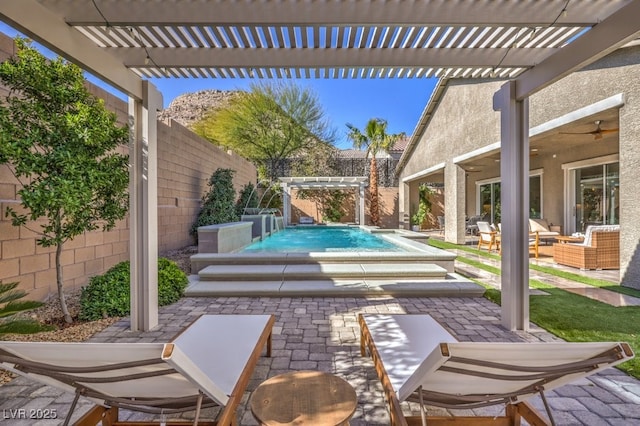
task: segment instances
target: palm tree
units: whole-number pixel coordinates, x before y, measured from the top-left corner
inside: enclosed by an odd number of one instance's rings
[[[370,211],[371,221],[373,225],[379,226],[380,222],[379,214],[378,191],[378,175],[377,170],[376,155],[379,151],[388,152],[398,140],[405,136],[405,133],[393,134],[387,134],[387,121],[379,118],[373,118],[368,121],[368,122],[363,132],[351,124],[346,124],[349,130],[348,137],[353,143],[356,149],[360,149],[365,148],[367,157],[370,157],[370,172],[369,181],[370,203]]]

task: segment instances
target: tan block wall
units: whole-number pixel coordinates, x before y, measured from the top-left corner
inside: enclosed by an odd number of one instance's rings
[[[254,165],[238,156],[222,151],[175,122],[164,123],[158,122],[158,237],[159,253],[169,250],[181,248],[196,243],[188,232],[199,211],[201,198],[208,189],[207,181],[216,168],[230,168],[237,171],[234,181],[237,191],[246,183],[256,183],[257,175]],[[0,280],[6,283],[18,281],[21,289],[29,292],[29,299],[42,300],[56,291],[55,248],[44,248],[36,244],[37,234],[25,228],[15,228],[5,216],[7,206],[18,209],[17,192],[21,186],[7,165],[0,165]],[[110,232],[96,231],[84,234],[65,244],[61,258],[65,288],[75,289],[86,285],[90,277],[100,274],[121,261],[129,259],[129,238],[128,219],[124,219]],[[96,86],[87,83],[90,92],[105,100],[106,107],[115,112],[122,123],[126,122],[128,114],[127,103]],[[13,39],[0,34],[0,62],[14,53]],[[0,98],[6,96],[8,90],[0,85]],[[36,232],[39,228],[38,222],[29,226]]]
[[[234,185],[237,194],[246,183],[256,183],[257,175],[255,167],[245,159],[233,153],[224,151],[174,121],[166,123],[158,123],[158,206],[159,248],[160,253],[194,244],[195,240],[188,234],[199,212],[202,196],[209,190],[208,181],[214,171],[218,168],[226,168],[235,170]]]
[[[379,204],[380,226],[383,228],[390,228],[395,229],[399,228],[399,224],[398,217],[399,219],[398,200],[398,187],[379,187]],[[367,224],[370,224],[370,214],[369,216],[368,205],[365,213]]]
[[[316,223],[323,221],[322,214],[314,201],[301,199],[297,197],[298,192],[296,189],[292,189],[291,194],[291,223],[295,224],[299,223],[299,217],[304,216],[313,217]],[[355,204],[355,198],[356,196],[354,190],[350,190],[351,196],[347,198],[343,204],[342,208],[345,213],[340,222],[343,223],[356,223]]]

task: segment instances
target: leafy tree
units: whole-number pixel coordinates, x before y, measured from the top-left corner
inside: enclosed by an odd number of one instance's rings
[[[0,335],[8,333],[24,334],[28,334],[51,329],[50,327],[44,326],[31,319],[25,318],[15,318],[16,314],[42,306],[43,304],[37,301],[19,301],[28,294],[22,290],[15,289],[19,283],[15,282],[5,284],[0,281]]]
[[[331,144],[335,141],[335,132],[330,128],[317,97],[308,89],[303,89],[293,84],[278,84],[264,83],[252,85],[250,91],[239,95],[231,99],[228,106],[213,111],[202,120],[192,126],[195,132],[218,145],[232,149],[255,163],[261,173],[261,178],[276,180],[283,161],[294,156],[305,148],[310,150],[315,146]]]
[[[350,123],[346,123],[349,130],[348,137],[353,143],[356,149],[365,149],[367,157],[370,157],[370,173],[369,177],[370,209],[371,221],[373,225],[380,226],[378,194],[378,177],[376,155],[379,151],[388,152],[398,140],[405,136],[404,133],[394,134],[387,133],[387,121],[379,118],[373,118],[368,121],[364,131],[361,131]]]
[[[14,174],[23,187],[18,191],[23,212],[7,208],[7,216],[11,217],[13,225],[27,227],[39,235],[37,243],[45,247],[55,247],[56,276],[59,299],[66,323],[72,322],[63,292],[63,276],[60,261],[63,244],[86,231],[112,229],[117,221],[125,217],[128,206],[128,157],[115,151],[119,146],[126,146],[128,139],[128,128],[116,124],[116,115],[105,108],[103,101],[90,94],[86,88],[81,68],[60,58],[48,60],[23,40],[17,39],[17,55],[0,64],[0,79],[10,90],[5,103],[0,106],[0,164],[9,163]],[[32,221],[40,221],[40,228],[34,227]]]
[[[233,185],[233,180],[234,170],[217,168],[210,178],[208,184],[210,188],[208,192],[203,198],[203,205],[196,221],[193,225],[191,231],[192,235],[197,236],[197,227],[237,221],[238,219],[235,208],[235,191]]]
[[[300,152],[296,154],[296,157],[290,160],[291,165],[290,172],[290,176],[333,176],[340,175],[340,160],[338,156],[340,151],[332,145],[328,144],[320,144],[316,143],[309,147],[303,148]]]

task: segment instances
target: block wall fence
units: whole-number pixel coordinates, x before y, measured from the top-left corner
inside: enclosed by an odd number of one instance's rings
[[[398,187],[379,187],[379,212],[382,228],[399,228],[398,215]],[[291,223],[294,224],[298,223],[301,216],[313,217],[316,222],[322,221],[322,215],[314,201],[301,199],[297,197],[297,192],[294,188],[291,193]],[[348,198],[343,204],[343,210],[345,214],[340,222],[355,222],[356,218],[355,205],[355,197],[357,197],[357,190],[351,190]],[[369,197],[368,188],[365,188],[365,225],[370,225]]]
[[[208,189],[207,181],[217,168],[229,168],[235,170],[234,183],[236,191],[249,182],[255,184],[257,180],[256,169],[251,163],[235,154],[221,150],[174,121],[158,122],[158,229],[159,253],[194,245],[195,241],[188,233],[199,211],[201,198]],[[49,295],[56,292],[55,265],[55,248],[45,248],[36,244],[38,223],[31,224],[31,230],[14,227],[5,215],[7,207],[18,208],[17,192],[21,187],[8,165],[0,165],[0,280],[6,283],[18,281],[21,288],[29,293],[28,299],[43,300]],[[128,219],[124,219],[110,232],[97,231],[86,233],[65,244],[62,259],[65,288],[72,290],[86,285],[90,277],[103,273],[118,262],[129,259],[129,238]],[[127,123],[127,103],[96,86],[87,83],[90,91],[105,101],[106,107],[116,113],[121,123]],[[14,40],[0,33],[0,62],[6,59],[15,53]],[[0,85],[0,99],[4,98],[9,91]]]

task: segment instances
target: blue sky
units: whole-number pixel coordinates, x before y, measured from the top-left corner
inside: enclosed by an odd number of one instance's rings
[[[351,144],[346,137],[346,123],[350,123],[362,129],[370,118],[382,118],[388,121],[388,131],[392,133],[406,132],[407,136],[411,134],[427,102],[436,83],[436,79],[290,79],[303,87],[309,87],[318,97],[330,121],[337,131],[338,138],[337,145],[341,148],[350,148]],[[165,107],[180,94],[209,89],[228,90],[247,89],[252,82],[265,80],[239,79],[153,79],[152,81],[163,95]],[[124,99],[124,95],[116,91],[95,78],[88,76],[89,80],[116,94]],[[19,34],[9,26],[0,22],[0,31],[12,37]],[[43,50],[46,55],[51,54]]]

